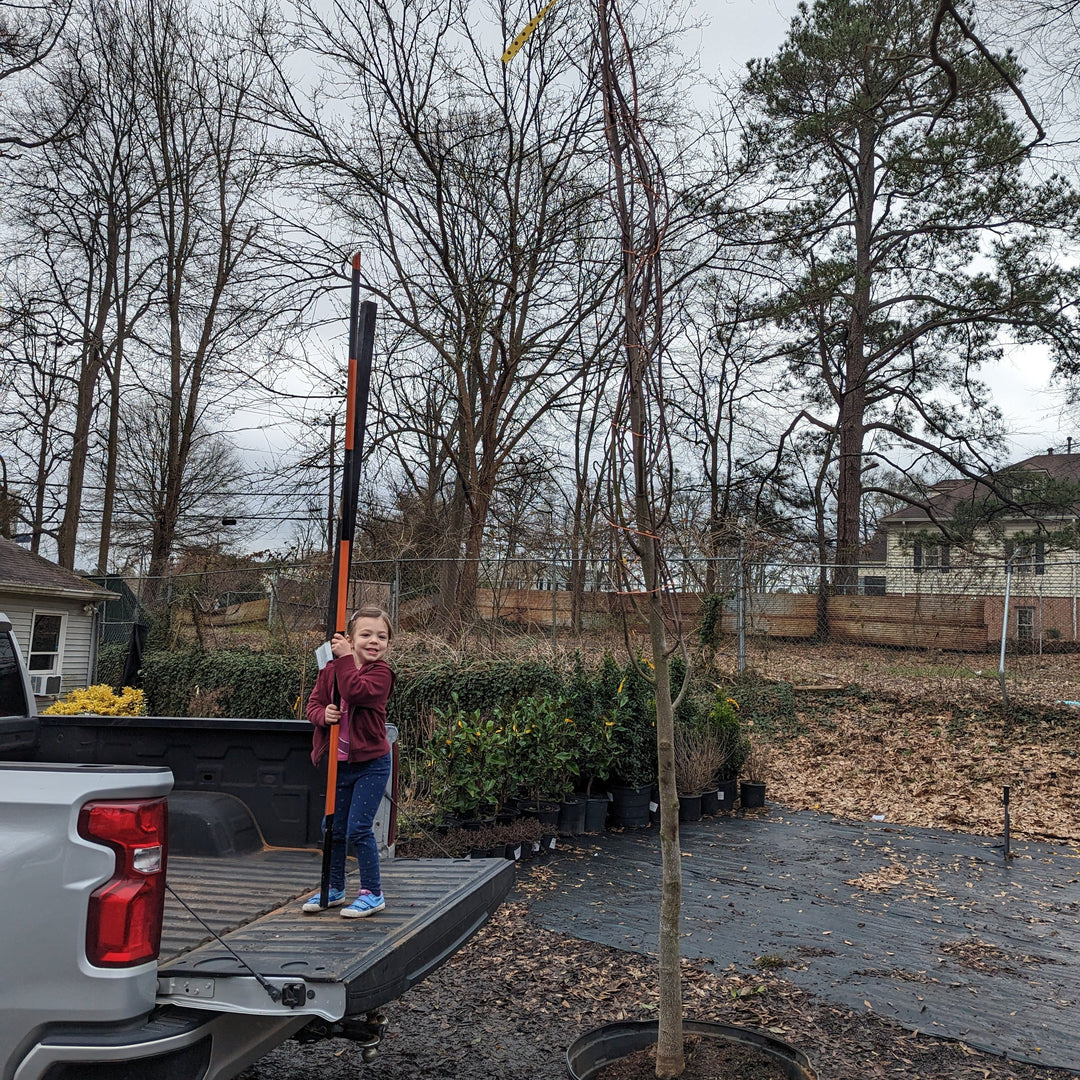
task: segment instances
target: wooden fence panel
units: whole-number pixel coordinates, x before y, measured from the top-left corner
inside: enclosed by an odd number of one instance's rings
[[[905,647],[977,650],[986,648],[985,600],[942,596],[888,596],[830,596],[827,602],[827,613],[830,635],[834,640],[891,647]]]

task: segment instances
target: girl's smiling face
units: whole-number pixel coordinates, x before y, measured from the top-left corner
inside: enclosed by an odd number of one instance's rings
[[[388,649],[390,638],[389,628],[384,619],[376,617],[360,617],[355,620],[350,639],[355,656],[361,665],[373,662],[382,658]]]

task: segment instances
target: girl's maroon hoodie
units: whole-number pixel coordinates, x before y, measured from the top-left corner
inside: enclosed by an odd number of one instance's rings
[[[307,704],[306,716],[314,726],[312,760],[317,765],[326,754],[333,726],[326,724],[325,707],[332,703],[335,682],[341,699],[343,732],[348,738],[347,761],[362,762],[381,757],[390,752],[386,731],[386,707],[396,679],[389,666],[382,659],[358,668],[352,655],[335,658],[321,670]]]

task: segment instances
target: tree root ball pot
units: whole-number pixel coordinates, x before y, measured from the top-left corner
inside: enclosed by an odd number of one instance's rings
[[[695,795],[679,795],[679,812],[678,816],[680,822],[695,822],[700,820],[702,816],[702,799],[701,794]]]
[[[586,800],[586,808],[584,826],[584,832],[589,834],[602,833],[605,828],[609,806],[609,801],[606,796],[601,797],[589,796]]]
[[[566,1052],[568,1080],[592,1080],[609,1064],[656,1043],[658,1024],[656,1020],[613,1023],[593,1029],[576,1040]],[[817,1080],[817,1074],[806,1055],[789,1044],[757,1029],[712,1022],[683,1020],[683,1036],[693,1035],[738,1044],[758,1050],[770,1059],[788,1080]]]

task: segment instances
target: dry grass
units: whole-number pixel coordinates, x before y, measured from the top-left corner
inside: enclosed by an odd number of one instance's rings
[[[798,642],[751,641],[748,651],[748,663],[764,678],[789,682],[797,686],[832,685],[842,687],[854,684],[892,697],[916,700],[995,703],[1001,700],[996,652],[958,653],[935,650],[911,650],[837,644],[820,645]],[[1040,655],[1006,655],[1006,684],[1010,699],[1024,703],[1050,705],[1066,700],[1080,700],[1080,654],[1048,654]],[[729,656],[724,671],[733,672],[735,667]]]

